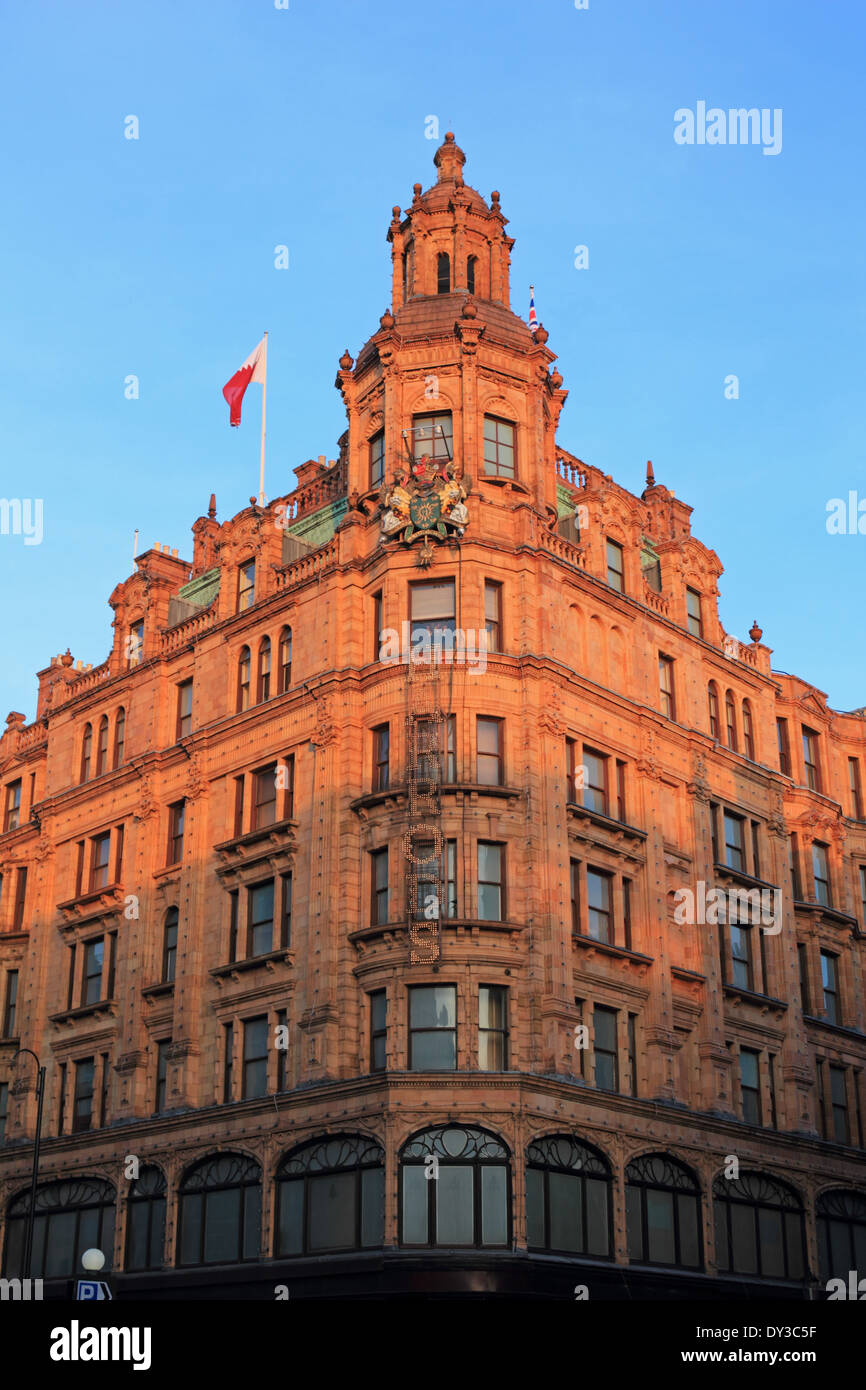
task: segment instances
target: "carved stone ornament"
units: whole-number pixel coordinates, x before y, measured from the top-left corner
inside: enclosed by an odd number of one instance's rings
[[[427,545],[431,538],[438,541],[462,536],[470,520],[465,501],[472,483],[457,475],[453,460],[434,459],[425,453],[411,459],[407,466],[398,468],[391,484],[384,486],[380,492],[382,540],[401,540],[408,545],[421,538]]]

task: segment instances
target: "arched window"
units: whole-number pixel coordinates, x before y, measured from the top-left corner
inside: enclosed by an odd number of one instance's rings
[[[738,1179],[716,1178],[713,1189],[714,1198],[717,1266],[721,1271],[770,1277],[800,1279],[804,1272],[804,1220],[802,1202],[794,1190],[778,1180],[763,1173],[741,1172]]]
[[[737,751],[737,738],[735,705],[733,693],[727,689],[725,697],[725,708],[726,726],[727,744],[732,750]]]
[[[446,253],[439,253],[437,257],[437,294],[446,294],[450,292],[450,256]]]
[[[467,282],[467,288],[470,294],[474,294],[476,290],[476,273],[477,257],[471,254],[467,260],[467,272],[466,276]]]
[[[700,1190],[696,1179],[687,1167],[667,1154],[648,1154],[632,1160],[626,1168],[626,1206],[629,1259],[636,1262],[702,1268],[702,1244],[700,1228]]]
[[[60,1278],[81,1274],[80,1256],[89,1248],[100,1248],[106,1257],[106,1267],[110,1268],[113,1260],[115,1188],[106,1181],[92,1177],[80,1177],[75,1179],[54,1181],[37,1188],[32,1253],[32,1275],[36,1278]],[[13,1198],[8,1205],[3,1274],[9,1277],[21,1277],[26,1273],[23,1268],[27,1226],[30,1209],[30,1190]]]
[[[242,712],[248,709],[250,705],[251,663],[251,654],[249,646],[244,646],[241,650],[238,665],[237,711]]]
[[[510,1241],[510,1175],[509,1154],[503,1143],[493,1135],[478,1128],[454,1124],[426,1130],[408,1141],[401,1152],[401,1197],[400,1242],[407,1246],[507,1247]],[[435,1181],[427,1177],[439,1174]]]
[[[255,1161],[241,1154],[223,1153],[202,1160],[188,1172],[181,1183],[178,1240],[178,1264],[183,1265],[222,1264],[258,1259],[260,1251],[261,1203],[261,1169]]]
[[[290,689],[292,676],[292,628],[284,627],[281,632],[279,657],[280,667],[280,693],[284,693]]]
[[[123,763],[125,738],[125,722],[126,718],[124,708],[120,707],[115,714],[114,739],[113,768],[117,768]]]
[[[99,722],[97,740],[95,775],[98,777],[108,770],[109,723],[107,715],[103,715]]]
[[[611,1174],[608,1162],[597,1150],[568,1135],[552,1135],[533,1141],[527,1148],[526,1188],[527,1244],[533,1248],[559,1252],[569,1252],[605,1258],[611,1256]]]
[[[265,636],[260,643],[258,653],[257,694],[257,702],[261,703],[268,700],[270,696],[271,662],[271,645],[270,638]]]
[[[164,1263],[164,1246],[166,1199],[166,1180],[161,1170],[152,1164],[140,1168],[139,1177],[132,1182],[127,1203],[127,1217],[125,1267],[126,1271],[141,1271],[161,1268]]]
[[[719,740],[721,736],[719,713],[718,691],[715,682],[711,681],[708,686],[708,700],[710,733],[713,738]]]
[[[747,698],[742,704],[742,722],[745,756],[751,760],[755,761],[754,727],[750,702]]]
[[[824,1282],[834,1277],[847,1281],[850,1270],[856,1270],[861,1277],[866,1269],[866,1194],[849,1190],[831,1190],[818,1196],[816,1207],[820,1278]]]
[[[347,1135],[314,1140],[289,1153],[278,1166],[276,1177],[277,1187],[275,1255],[288,1256],[378,1247],[382,1245],[384,1234],[384,1151],[376,1141],[361,1135]]]
[[[92,748],[92,725],[88,722],[85,726],[83,734],[82,743],[80,774],[80,782],[83,783],[90,779]]]

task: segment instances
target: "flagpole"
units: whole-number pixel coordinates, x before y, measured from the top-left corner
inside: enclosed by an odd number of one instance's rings
[[[265,499],[264,485],[265,481],[265,450],[266,428],[266,393],[267,371],[267,330],[264,334],[265,351],[264,371],[262,397],[262,413],[261,436],[259,495],[259,505],[264,507]]]

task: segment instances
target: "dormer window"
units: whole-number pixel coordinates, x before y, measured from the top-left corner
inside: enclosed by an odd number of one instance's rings
[[[451,287],[450,258],[447,253],[439,253],[437,257],[437,294],[449,294]]]
[[[467,279],[467,289],[470,294],[474,294],[476,289],[476,269],[477,257],[473,255],[468,257],[467,262],[466,281]]]
[[[255,601],[255,560],[249,560],[238,568],[238,591],[237,610],[241,612],[252,606]]]
[[[129,665],[134,666],[140,663],[142,659],[144,620],[141,619],[131,624],[127,639],[127,654]]]
[[[369,449],[370,471],[370,488],[380,488],[384,482],[385,470],[384,431],[380,431],[370,440]]]
[[[432,459],[451,459],[453,452],[453,434],[452,417],[450,413],[420,415],[413,417],[413,454],[419,458],[427,453]]]

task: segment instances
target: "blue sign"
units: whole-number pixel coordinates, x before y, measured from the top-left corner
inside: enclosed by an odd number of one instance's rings
[[[103,1281],[78,1279],[76,1286],[76,1300],[111,1300],[113,1296],[109,1285]]]

